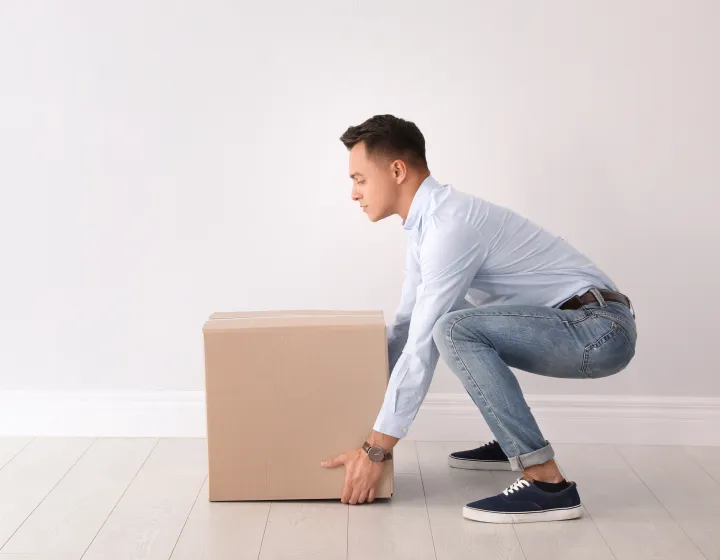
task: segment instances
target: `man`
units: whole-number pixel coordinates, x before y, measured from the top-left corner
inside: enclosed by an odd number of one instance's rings
[[[426,161],[424,137],[414,123],[388,115],[378,115],[357,126],[350,127],[340,139],[349,151],[352,195],[373,223],[397,213],[409,235],[404,284],[395,322],[388,330],[388,348],[391,374],[384,402],[366,444],[320,464],[324,467],[347,467],[342,502],[354,504],[374,501],[374,489],[383,471],[382,461],[401,438],[405,437],[427,392],[440,355],[458,377],[490,427],[497,440],[476,449],[451,453],[448,464],[454,468],[523,471],[523,476],[498,495],[468,503],[463,510],[464,517],[478,521],[502,523],[572,519],[581,515],[581,503],[575,482],[566,482],[555,463],[552,446],[542,435],[510,367],[548,376],[570,378],[599,378],[619,372],[627,366],[635,352],[636,336],[635,315],[628,298],[619,292],[612,280],[572,246],[512,211],[440,183],[431,175]],[[471,305],[465,298],[470,294],[480,305]]]

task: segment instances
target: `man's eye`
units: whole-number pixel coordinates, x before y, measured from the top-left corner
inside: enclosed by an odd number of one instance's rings
[[[358,184],[363,184],[366,182],[362,180],[360,180],[359,179]]]

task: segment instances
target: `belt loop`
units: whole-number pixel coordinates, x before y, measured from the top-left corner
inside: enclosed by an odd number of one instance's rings
[[[608,306],[605,300],[597,288],[594,287],[589,290],[594,296],[600,305],[602,307]]]

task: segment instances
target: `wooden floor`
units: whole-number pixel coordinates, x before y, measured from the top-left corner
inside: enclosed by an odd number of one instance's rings
[[[514,525],[488,525],[462,519],[463,504],[498,492],[517,478],[517,473],[466,471],[448,468],[447,453],[476,446],[479,442],[400,442],[395,453],[396,485],[394,499],[350,507],[337,501],[299,502],[208,503],[207,498],[206,442],[201,439],[0,439],[0,560],[113,560],[117,559],[190,560],[296,559],[407,560],[522,559],[532,560],[595,559],[720,559],[720,448],[577,445],[556,445],[557,460],[569,479],[577,481],[585,509],[584,517],[576,521]]]

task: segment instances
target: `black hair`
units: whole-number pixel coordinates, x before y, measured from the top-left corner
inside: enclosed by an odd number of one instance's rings
[[[424,136],[415,123],[390,115],[375,115],[359,125],[349,127],[340,139],[349,151],[358,143],[364,142],[368,156],[379,156],[391,159],[399,158],[405,160],[406,164],[421,170],[427,170],[428,167],[426,157]]]

